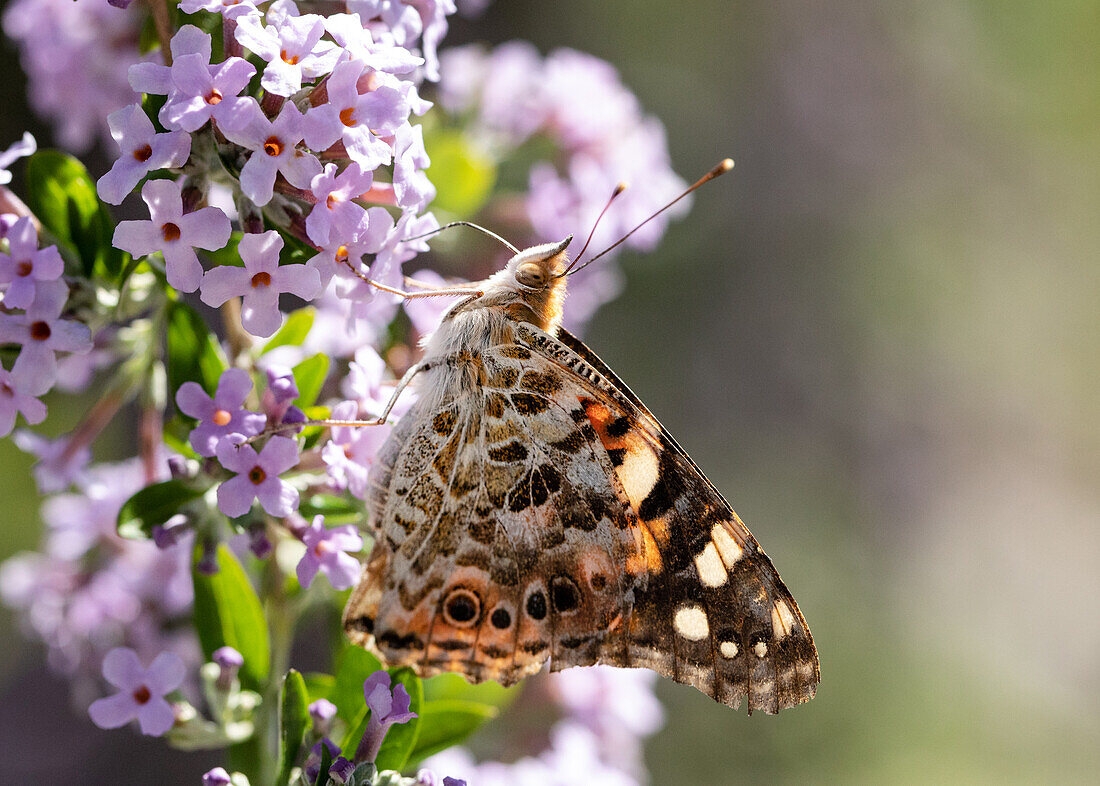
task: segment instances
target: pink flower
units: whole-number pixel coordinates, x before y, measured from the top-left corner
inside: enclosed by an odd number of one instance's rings
[[[211,119],[224,126],[233,126],[254,101],[250,98],[238,96],[255,73],[255,68],[243,58],[231,57],[218,64],[208,65],[209,57],[198,54],[181,56],[174,62],[171,71],[173,89],[159,116],[166,127],[192,132],[197,131]]]
[[[360,551],[363,546],[363,539],[353,524],[329,529],[324,526],[324,516],[314,516],[312,523],[301,532],[300,536],[307,549],[297,566],[297,576],[302,587],[308,588],[319,571],[326,575],[334,589],[343,590],[350,588],[358,581],[361,570],[360,562],[348,553]]]
[[[291,265],[279,266],[279,252],[283,246],[283,240],[274,229],[262,234],[245,234],[237,247],[245,267],[222,266],[207,272],[202,283],[201,299],[206,304],[216,307],[233,297],[243,296],[242,325],[253,335],[264,337],[274,334],[281,324],[281,313],[278,306],[278,296],[286,291],[308,301],[320,293],[321,286],[317,271],[304,265]]]
[[[299,188],[308,189],[312,179],[323,170],[320,163],[312,154],[296,148],[303,138],[303,117],[293,102],[286,102],[275,121],[269,120],[253,100],[242,115],[234,120],[233,126],[223,128],[225,135],[232,141],[254,152],[243,167],[240,176],[241,191],[257,206],[264,206],[271,200],[276,174],[281,172],[288,182]]]
[[[47,412],[46,405],[33,396],[26,395],[18,390],[9,371],[0,366],[0,437],[4,437],[11,433],[18,413],[22,413],[27,423],[33,425],[41,422],[45,419]]]
[[[34,301],[38,282],[57,280],[63,272],[64,263],[56,246],[49,246],[40,250],[38,246],[38,236],[32,219],[27,215],[16,221],[8,232],[9,254],[0,253],[0,285],[7,285],[2,302],[5,307],[25,309]]]
[[[14,143],[4,151],[0,153],[0,185],[5,185],[11,182],[12,177],[8,167],[18,159],[31,155],[36,151],[37,147],[35,139],[29,132],[25,132],[20,142]]]
[[[90,331],[87,326],[72,320],[62,320],[60,316],[68,295],[68,288],[62,281],[42,282],[37,289],[34,301],[23,314],[0,314],[0,342],[21,343],[22,348],[11,372],[16,385],[22,392],[31,395],[40,395],[51,388],[57,376],[56,351],[86,352],[91,349]]]
[[[179,8],[183,13],[191,14],[203,11],[222,14],[225,19],[235,19],[243,15],[259,13],[254,0],[180,0]]]
[[[174,653],[164,652],[157,656],[148,668],[143,667],[136,653],[128,648],[115,648],[107,653],[103,662],[103,675],[109,683],[120,689],[119,693],[93,702],[88,711],[94,724],[105,729],[118,728],[136,718],[144,735],[161,736],[172,728],[175,718],[172,706],[164,697],[183,683],[184,667],[182,660]]]
[[[204,271],[193,249],[197,247],[212,251],[225,247],[231,234],[230,220],[218,207],[206,207],[184,215],[180,185],[172,180],[151,180],[142,188],[142,197],[150,211],[151,221],[123,221],[117,226],[113,240],[114,245],[137,257],[159,252],[163,253],[168,283],[180,292],[192,292],[198,289]]]
[[[201,456],[214,456],[218,442],[231,434],[239,434],[246,437],[260,434],[266,423],[267,416],[241,408],[253,385],[248,373],[241,369],[232,368],[222,372],[214,398],[210,398],[198,383],[189,381],[180,386],[175,400],[183,413],[201,422],[189,435],[190,444]]]
[[[181,131],[172,131],[162,134],[157,134],[151,121],[138,103],[111,113],[108,119],[112,135],[120,151],[120,155],[109,172],[102,176],[97,183],[97,192],[104,201],[119,205],[147,173],[166,168],[177,168],[185,164],[190,155],[191,136]]]
[[[369,190],[373,182],[373,173],[364,170],[358,163],[353,162],[338,174],[336,164],[327,164],[322,173],[312,179],[311,189],[317,201],[306,220],[307,234],[312,241],[322,246],[328,243],[333,229],[340,241],[349,241],[366,228],[367,211],[352,200]]]
[[[285,16],[275,25],[263,25],[259,15],[242,16],[237,20],[236,37],[238,42],[267,62],[260,85],[271,94],[288,97],[301,89],[303,78],[310,80],[330,72],[340,54],[340,49],[330,42],[320,40],[325,32],[323,19],[314,13],[303,16]],[[272,21],[270,13],[267,21]]]
[[[254,499],[258,499],[264,510],[272,516],[285,517],[298,508],[299,492],[277,476],[298,464],[298,447],[296,441],[287,437],[271,436],[259,454],[249,444],[236,444],[233,439],[223,439],[218,443],[216,451],[219,462],[227,469],[239,474],[217,487],[218,509],[227,516],[234,518],[247,514]]]

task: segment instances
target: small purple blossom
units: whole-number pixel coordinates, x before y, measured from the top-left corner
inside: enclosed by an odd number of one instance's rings
[[[268,63],[261,79],[261,85],[268,93],[288,97],[301,89],[303,80],[310,80],[330,72],[340,54],[340,49],[331,42],[321,40],[325,32],[324,20],[319,15],[309,14],[304,16],[285,16],[278,25],[264,25],[258,15],[243,16],[237,19],[236,38],[238,42]]]
[[[179,8],[183,13],[191,14],[203,11],[222,14],[225,19],[235,19],[243,15],[259,13],[254,0],[180,0]]]
[[[293,102],[286,102],[275,120],[269,120],[255,102],[251,101],[241,116],[223,130],[228,139],[254,152],[241,170],[240,179],[241,190],[257,206],[264,206],[271,200],[276,176],[280,172],[291,185],[304,189],[309,188],[312,179],[322,171],[322,166],[315,156],[296,147],[304,137],[303,117]]]
[[[0,437],[6,437],[13,430],[18,412],[21,413],[28,424],[33,425],[40,423],[45,419],[47,412],[47,406],[35,397],[24,394],[18,390],[9,371],[0,366]]]
[[[325,699],[318,699],[308,705],[308,711],[313,724],[313,733],[323,736],[327,735],[331,728],[334,720],[337,714],[337,707],[331,702]]]
[[[128,78],[134,92],[168,96],[173,90],[172,67],[163,65],[158,62],[149,61],[133,64],[128,70]],[[193,25],[183,25],[170,40],[170,50],[173,62],[188,55],[200,54],[206,63],[210,61],[212,52],[212,42],[210,34]]]
[[[391,690],[391,677],[386,671],[377,671],[370,675],[364,683],[364,694],[370,713],[365,733],[356,751],[354,761],[358,763],[375,761],[387,731],[393,724],[403,724],[417,717],[416,713],[410,711],[411,698],[403,684],[399,683]]]
[[[269,421],[273,424],[283,423],[292,403],[300,394],[291,368],[276,363],[267,367],[265,371],[268,383],[262,399],[262,406]]]
[[[338,756],[329,769],[329,774],[332,780],[338,784],[346,784],[350,781],[355,769],[355,764],[342,756]]]
[[[378,451],[388,436],[391,428],[388,424],[365,427],[334,427],[332,439],[322,448],[322,457],[332,482],[337,488],[346,489],[353,495],[361,499],[366,497],[368,476]],[[348,401],[339,403],[332,411],[332,419],[353,420],[359,415],[356,402]]]
[[[8,168],[18,159],[31,155],[37,150],[37,144],[35,138],[28,132],[24,132],[22,139],[18,142],[12,144],[4,151],[0,153],[0,185],[6,185],[11,182],[12,176]]]
[[[359,551],[363,548],[363,539],[353,524],[329,529],[324,526],[324,517],[317,514],[310,525],[299,534],[307,550],[297,565],[297,575],[302,588],[308,588],[319,571],[324,573],[336,590],[348,589],[358,581],[361,570],[360,562],[348,553]]]
[[[177,405],[183,413],[200,421],[199,426],[192,430],[188,441],[200,456],[215,456],[217,443],[230,434],[253,436],[262,432],[267,418],[262,414],[243,409],[243,404],[252,388],[252,380],[243,369],[232,368],[222,372],[214,397],[210,397],[198,383],[189,381],[180,386],[176,398]]]
[[[28,215],[18,219],[8,231],[9,253],[0,253],[0,289],[4,289],[2,303],[5,307],[25,309],[33,302],[38,282],[56,280],[62,275],[64,264],[56,245],[39,249],[37,232],[33,221]]]
[[[341,752],[339,747],[332,742],[328,737],[323,736],[322,739],[313,745],[307,757],[303,768],[308,782],[315,782],[320,771],[320,765],[322,757],[322,753],[326,748],[331,758],[339,756]]]
[[[111,113],[108,119],[112,135],[121,153],[109,172],[102,176],[97,183],[97,192],[102,199],[111,204],[120,204],[146,174],[155,170],[180,167],[190,158],[191,136],[181,131],[171,131],[161,134],[156,133],[152,122],[138,103]]]
[[[276,333],[281,323],[278,300],[281,293],[287,292],[307,301],[319,294],[321,287],[317,271],[304,265],[291,265],[279,266],[279,253],[283,246],[283,240],[274,229],[262,234],[244,234],[237,248],[245,267],[222,266],[207,272],[202,283],[201,300],[208,305],[218,306],[233,297],[243,296],[242,321],[243,327],[255,336],[266,337]]]
[[[344,50],[351,59],[362,61],[369,69],[392,74],[405,74],[411,72],[424,63],[423,58],[414,55],[406,48],[395,44],[384,37],[377,40],[365,26],[356,12],[352,14],[331,14],[325,18],[325,26],[328,33]]]
[[[191,132],[197,131],[211,119],[225,127],[233,127],[253,103],[252,98],[239,96],[256,71],[252,64],[241,58],[231,57],[216,65],[208,65],[208,58],[198,54],[181,56],[173,64],[171,73],[173,89],[159,116],[165,127]]]
[[[61,351],[84,353],[91,349],[91,336],[88,326],[72,320],[61,320],[61,314],[68,296],[68,288],[61,280],[38,283],[34,300],[23,314],[0,314],[0,342],[17,343],[23,346],[11,372],[17,387],[24,393],[37,396],[49,390],[56,379],[57,371],[56,353]]]
[[[63,490],[80,478],[91,459],[91,451],[87,445],[74,449],[68,437],[62,437],[52,440],[26,430],[18,430],[12,438],[19,449],[37,457],[38,461],[32,470],[40,493],[45,494]]]
[[[372,187],[373,173],[365,170],[354,161],[338,174],[335,163],[326,165],[322,173],[313,178],[310,187],[317,201],[306,219],[307,234],[312,241],[320,246],[328,244],[333,233],[342,242],[348,241],[365,230],[368,217],[366,209],[353,201]]]
[[[216,767],[206,772],[202,777],[202,786],[229,786],[232,782],[229,774],[223,767]]]
[[[171,652],[163,652],[145,669],[135,651],[128,648],[116,648],[108,652],[103,662],[103,677],[121,691],[113,696],[96,700],[89,708],[89,714],[96,725],[105,729],[117,728],[136,718],[144,735],[161,736],[173,727],[175,717],[171,705],[164,697],[182,683],[184,676],[184,664],[178,656]]]
[[[230,646],[223,646],[212,653],[212,660],[219,668],[219,673],[216,682],[218,688],[224,691],[229,690],[240,669],[244,663],[244,658],[240,652]]]
[[[180,185],[175,181],[161,179],[148,181],[142,189],[142,197],[149,208],[151,219],[147,221],[122,221],[116,228],[113,241],[115,246],[139,258],[160,251],[164,257],[168,284],[182,292],[192,292],[198,289],[204,272],[195,252],[196,247],[211,251],[219,250],[227,244],[231,234],[230,221],[221,209],[207,206],[184,215]]]
[[[299,492],[288,483],[280,479],[279,475],[297,465],[299,459],[297,441],[286,437],[271,436],[258,455],[253,446],[246,444],[235,444],[233,440],[226,439],[219,442],[216,451],[218,460],[224,467],[237,475],[221,484],[217,489],[218,509],[231,518],[243,516],[248,512],[254,499],[258,499],[264,510],[272,516],[285,517],[298,508]]]
[[[365,67],[360,60],[343,61],[335,68],[326,83],[328,102],[310,110],[305,119],[305,138],[310,147],[317,150],[325,150],[337,141],[342,140],[350,158],[362,165],[364,170],[370,171],[392,160],[392,151],[389,144],[382,138],[391,135],[409,119],[410,107],[402,91],[393,86],[398,80],[383,74],[375,74],[370,81],[382,81],[376,88],[360,94],[359,83]]]

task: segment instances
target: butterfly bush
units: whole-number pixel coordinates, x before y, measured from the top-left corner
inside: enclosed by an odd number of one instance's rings
[[[608,246],[684,188],[671,167],[664,132],[606,62],[568,49],[542,56],[528,43],[440,49],[456,4],[448,0],[350,0],[346,2],[183,0],[178,4],[17,0],[4,9],[3,29],[20,49],[34,109],[54,124],[59,143],[78,152],[100,144],[111,163],[94,178],[75,157],[38,147],[29,134],[0,153],[0,434],[37,459],[31,474],[42,497],[42,546],[0,564],[0,596],[99,727],[128,727],[189,751],[254,742],[231,770],[213,768],[202,783],[396,784],[645,782],[641,742],[662,724],[650,674],[594,667],[534,678],[522,694],[493,685],[471,686],[452,674],[421,681],[408,669],[386,670],[371,654],[345,644],[327,651],[331,668],[308,678],[285,666],[301,619],[333,619],[371,546],[361,530],[370,471],[394,423],[416,401],[413,390],[390,402],[397,383],[453,298],[401,299],[410,272],[424,286],[482,278],[505,258],[471,259],[468,234],[434,254],[427,235],[449,220],[479,218],[521,245],[588,231],[620,181],[635,182],[610,208],[593,242]],[[557,709],[541,749],[516,739],[511,763],[477,762],[467,750],[417,744],[445,733],[455,743],[509,705]],[[619,272],[608,260],[571,279],[568,320],[577,327],[618,290]],[[55,437],[47,408],[81,408],[64,393],[82,393],[88,404],[71,432]],[[645,225],[625,245],[648,250],[658,242],[676,209]],[[130,447],[129,459],[92,461],[106,432]],[[526,175],[521,191],[490,187],[500,171],[520,166]],[[346,423],[374,418],[389,407],[388,422],[365,428]],[[275,727],[283,728],[283,747],[267,749]],[[465,12],[477,16],[487,4],[468,1]],[[133,207],[122,222],[109,206]],[[447,715],[457,700],[472,711]],[[25,181],[23,199],[8,186]]]

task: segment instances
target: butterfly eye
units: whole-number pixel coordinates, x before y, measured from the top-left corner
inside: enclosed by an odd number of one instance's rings
[[[527,262],[518,266],[515,273],[516,280],[523,286],[531,288],[542,288],[546,282],[546,274],[541,266],[532,262]]]

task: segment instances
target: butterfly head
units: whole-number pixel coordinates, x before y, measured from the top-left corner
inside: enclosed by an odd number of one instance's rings
[[[563,274],[567,268],[568,260],[565,251],[572,239],[572,234],[561,242],[538,245],[519,252],[510,259],[505,268],[494,278],[513,300],[509,308],[515,317],[532,322],[547,331],[557,325],[561,318],[561,312],[566,290],[566,278]]]

